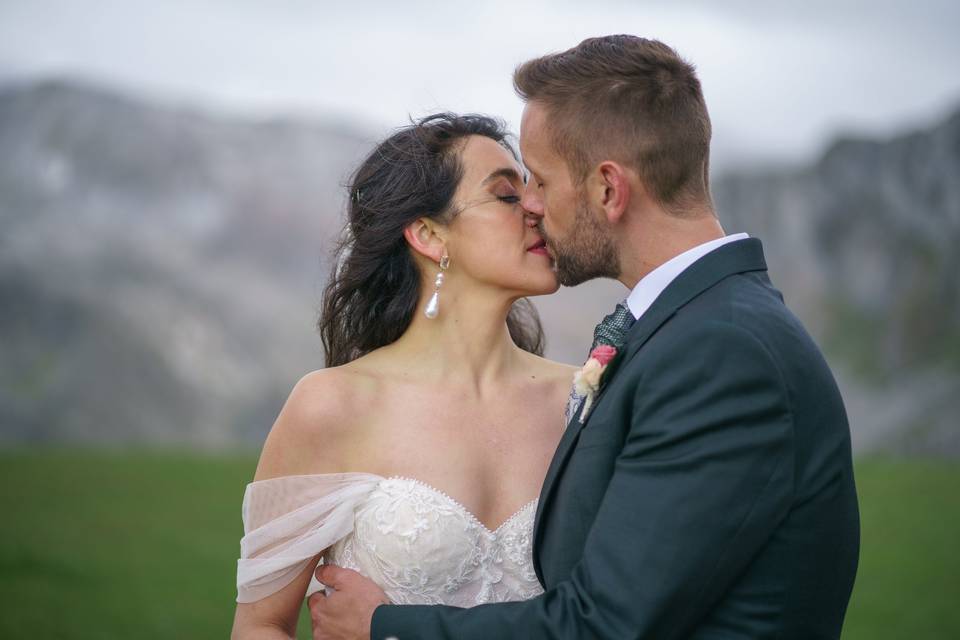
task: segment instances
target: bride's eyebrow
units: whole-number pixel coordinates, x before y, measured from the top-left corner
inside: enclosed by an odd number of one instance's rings
[[[496,170],[490,174],[481,182],[481,186],[484,186],[497,179],[503,177],[515,183],[519,181],[520,185],[525,183],[525,178],[515,169],[511,167],[504,167]]]

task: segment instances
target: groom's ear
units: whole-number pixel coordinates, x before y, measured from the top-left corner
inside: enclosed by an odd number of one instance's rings
[[[405,238],[414,251],[436,263],[440,261],[445,243],[443,227],[429,218],[420,218],[405,227],[403,233]]]
[[[632,187],[629,172],[622,164],[612,161],[603,161],[596,168],[592,197],[603,209],[608,222],[614,224],[619,223],[630,202]]]

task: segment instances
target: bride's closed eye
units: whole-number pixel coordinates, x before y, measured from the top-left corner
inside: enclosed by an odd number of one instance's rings
[[[492,193],[499,201],[513,205],[518,204],[521,200],[520,196],[512,185],[503,180],[500,185],[491,190]]]

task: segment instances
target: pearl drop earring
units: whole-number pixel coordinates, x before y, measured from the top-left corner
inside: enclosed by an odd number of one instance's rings
[[[435,280],[435,289],[425,308],[425,316],[430,319],[436,318],[439,310],[439,290],[444,281],[444,272],[449,266],[449,256],[444,252],[439,264],[440,271],[438,273]]]

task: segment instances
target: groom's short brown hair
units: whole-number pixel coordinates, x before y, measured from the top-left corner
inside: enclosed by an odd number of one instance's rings
[[[700,84],[692,65],[683,60],[673,49],[659,41],[627,35],[614,35],[587,39],[569,50],[531,60],[519,66],[514,73],[514,88],[524,101],[539,103],[546,108],[553,146],[566,161],[576,182],[580,184],[594,166],[604,160],[616,160],[634,169],[655,198],[665,207],[679,212],[688,204],[709,201],[708,167],[711,126]]]

